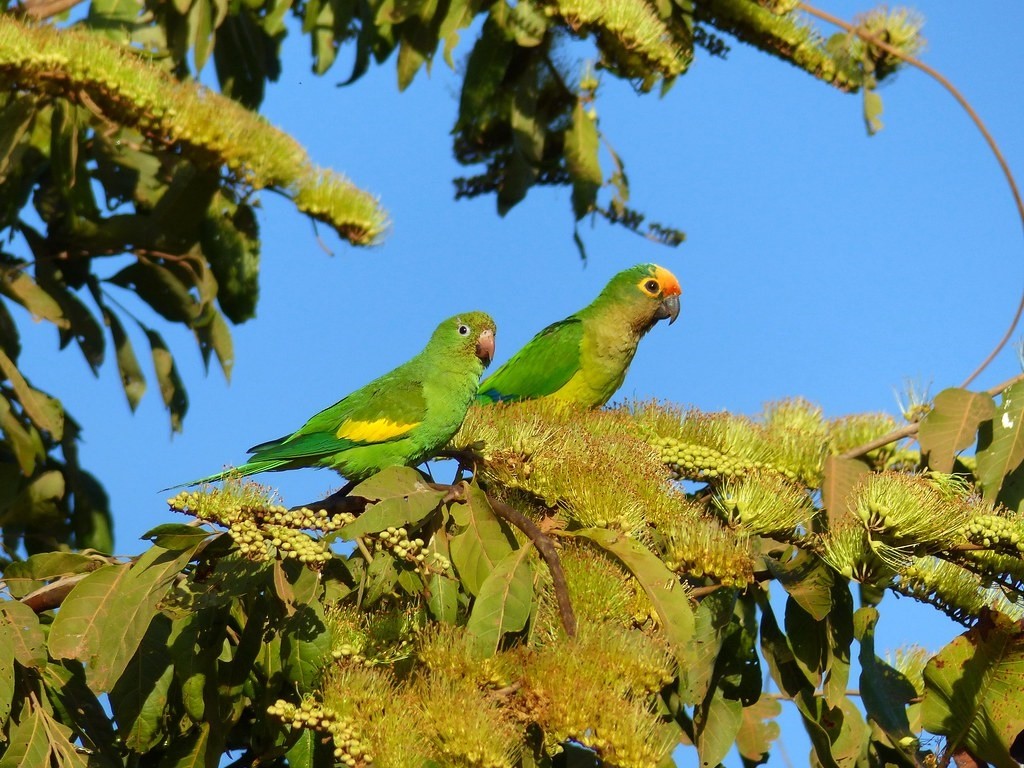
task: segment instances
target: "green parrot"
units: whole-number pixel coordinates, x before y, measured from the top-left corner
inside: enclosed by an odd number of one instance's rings
[[[671,272],[655,264],[640,264],[616,274],[592,303],[576,313],[543,329],[520,350],[481,383],[476,398],[478,404],[548,397],[569,401],[592,408],[604,405],[621,385],[641,338],[658,320],[668,318],[671,325],[678,316],[681,290],[678,280]]]
[[[494,356],[495,322],[484,312],[471,312],[446,319],[438,326],[424,349],[411,360],[378,378],[312,417],[291,435],[254,446],[247,451],[253,456],[240,466],[183,484],[187,486],[257,473],[307,467],[333,468],[350,481],[358,482],[391,465],[415,466],[435,456],[458,431],[476,392],[481,374]]]

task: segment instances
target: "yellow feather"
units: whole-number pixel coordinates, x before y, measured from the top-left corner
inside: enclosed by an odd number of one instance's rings
[[[363,421],[349,420],[343,423],[335,435],[340,439],[347,439],[356,442],[382,442],[400,436],[417,426],[420,422],[412,423],[398,423],[385,418],[372,421]]]

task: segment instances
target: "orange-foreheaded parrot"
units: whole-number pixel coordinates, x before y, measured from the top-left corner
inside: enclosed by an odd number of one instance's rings
[[[263,472],[307,467],[332,468],[351,481],[358,482],[388,466],[401,465],[415,466],[435,456],[458,431],[477,390],[480,377],[494,355],[495,322],[484,312],[470,312],[442,321],[423,350],[409,361],[378,378],[312,417],[293,434],[249,448],[252,457],[242,465],[185,484],[192,485]]]
[[[678,316],[681,290],[678,280],[671,272],[655,264],[640,264],[616,274],[592,303],[574,314],[543,329],[512,357],[481,383],[475,400],[480,403],[511,401],[548,397],[562,399],[593,408],[604,405],[621,385],[641,338],[659,320],[667,318],[671,324]]]

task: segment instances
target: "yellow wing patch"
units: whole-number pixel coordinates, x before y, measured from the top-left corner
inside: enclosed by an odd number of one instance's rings
[[[336,433],[337,438],[367,443],[386,441],[403,435],[418,425],[421,422],[409,423],[400,423],[384,418],[370,421],[349,420],[343,423]]]

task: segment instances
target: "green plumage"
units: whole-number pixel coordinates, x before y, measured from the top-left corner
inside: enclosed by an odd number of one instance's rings
[[[243,465],[184,484],[191,485],[262,472],[307,467],[322,467],[335,469],[349,480],[360,481],[386,467],[396,465],[414,466],[434,456],[456,433],[475,394],[481,374],[493,355],[495,324],[486,313],[472,312],[446,319],[436,329],[424,350],[406,363],[380,377],[312,417],[293,434],[255,446],[248,451],[253,456]]]
[[[673,323],[679,311],[680,286],[672,273],[654,264],[642,264],[623,271],[613,277],[597,298],[584,309],[543,329],[496,371],[481,383],[476,399],[481,403],[552,397],[591,407],[599,407],[608,401],[621,385],[641,338],[659,319],[668,318]]]

